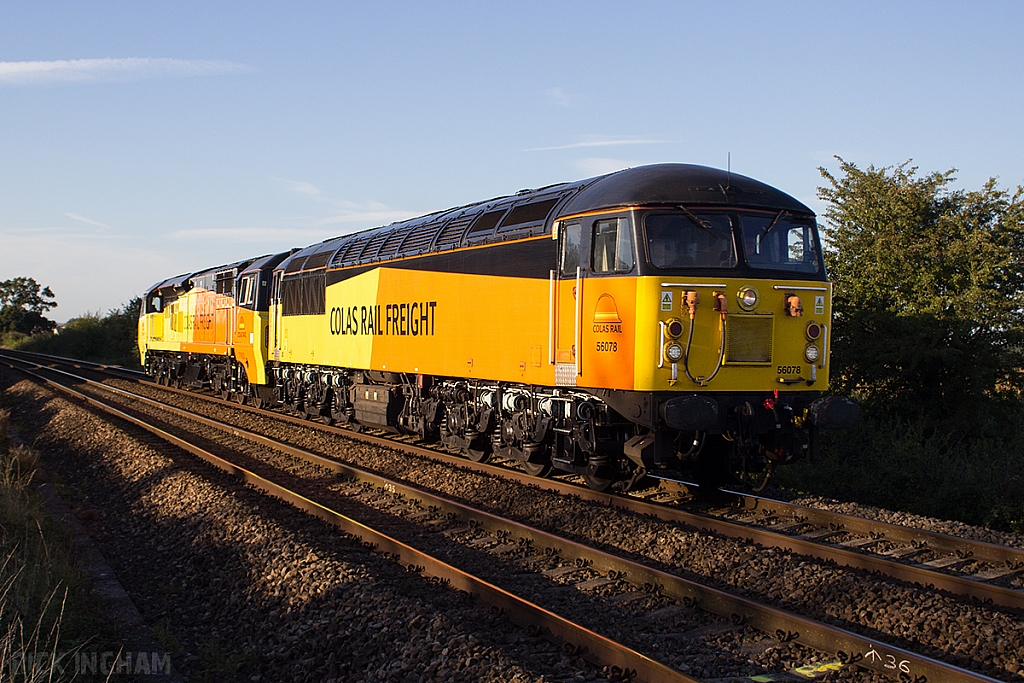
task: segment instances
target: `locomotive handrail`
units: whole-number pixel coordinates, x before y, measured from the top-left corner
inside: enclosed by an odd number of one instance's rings
[[[549,358],[549,365],[554,365],[556,362],[555,337],[556,303],[556,273],[553,269],[549,271],[549,305],[548,328]]]
[[[664,357],[664,349],[666,342],[666,332],[665,334],[666,325],[664,321],[659,321],[660,335],[660,340],[658,350],[659,361],[658,368],[660,369],[664,367],[665,358]]]
[[[726,288],[727,284],[701,283],[676,283],[662,282],[661,287],[677,287],[694,288],[699,287],[722,288]]]
[[[787,290],[788,291],[818,291],[827,292],[829,288],[825,287],[799,286],[790,286],[774,285],[773,289],[777,291]]]
[[[580,377],[582,372],[582,342],[581,338],[582,330],[582,289],[582,285],[583,279],[581,266],[577,266],[576,279],[575,321],[574,348],[574,354],[576,377]]]

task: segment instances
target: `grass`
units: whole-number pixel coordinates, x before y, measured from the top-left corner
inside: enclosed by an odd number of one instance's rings
[[[1009,411],[1000,415],[999,423],[982,430],[978,421],[973,428],[944,425],[928,428],[923,421],[902,416],[893,412],[876,412],[867,406],[857,427],[849,432],[823,432],[822,457],[815,463],[806,461],[780,468],[772,483],[803,492],[944,519],[955,520],[1018,534],[1024,533],[1024,416]]]
[[[78,574],[69,554],[51,541],[59,535],[50,531],[51,523],[32,485],[36,469],[37,453],[23,446],[12,446],[7,439],[9,413],[0,409],[0,558],[0,679],[23,682],[71,680],[71,674],[64,669],[73,653],[61,635],[70,586],[78,582]]]
[[[0,681],[15,683],[60,683],[84,678],[76,675],[76,656],[86,648],[118,651],[120,638],[102,612],[103,606],[90,596],[91,583],[83,577],[72,542],[61,525],[49,515],[34,484],[37,476],[38,452],[25,446],[11,444],[7,437],[10,414],[4,405],[0,405]],[[0,394],[3,404],[9,398]]]

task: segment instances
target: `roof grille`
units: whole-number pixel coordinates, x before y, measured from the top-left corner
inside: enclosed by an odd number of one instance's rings
[[[501,224],[501,230],[507,229],[511,226],[516,226],[529,223],[535,223],[544,221],[550,212],[558,202],[560,198],[556,197],[547,200],[528,203],[517,206],[511,210]]]
[[[413,226],[399,228],[391,231],[383,242],[377,255],[377,259],[380,260],[393,258],[397,253],[406,236],[412,231]]]
[[[503,214],[507,211],[504,207],[497,210],[484,213],[478,218],[471,228],[469,232],[468,238],[476,238],[492,232]]]
[[[479,214],[475,213],[461,216],[452,220],[441,230],[433,244],[433,249],[438,250],[458,246],[462,241],[462,236],[470,222]]]
[[[416,255],[428,249],[435,236],[443,224],[441,221],[435,221],[418,225],[407,233],[404,240],[399,247],[400,255],[405,256]]]
[[[285,270],[285,273],[291,273],[301,271],[307,257],[300,256],[291,260]]]

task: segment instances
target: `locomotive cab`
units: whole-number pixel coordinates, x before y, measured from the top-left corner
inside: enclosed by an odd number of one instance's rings
[[[819,427],[850,427],[856,419],[856,404],[837,397],[821,398],[828,385],[829,332],[831,328],[831,287],[827,281],[814,214],[789,196],[745,178],[731,188],[687,188],[673,204],[656,201],[565,216],[552,227],[559,244],[559,269],[552,272],[552,306],[556,385],[590,387],[613,411],[606,424],[627,420],[638,427],[621,448],[639,473],[694,468],[701,483],[719,485],[731,471],[763,481],[774,466],[814,454]],[[603,188],[603,196],[589,198],[591,204],[615,203],[621,195],[631,194],[633,200],[666,193],[664,183],[674,180],[665,173],[660,184],[650,177],[660,168],[649,169],[645,187]],[[578,196],[569,205],[583,204]]]

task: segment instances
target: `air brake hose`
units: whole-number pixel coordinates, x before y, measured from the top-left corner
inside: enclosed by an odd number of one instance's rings
[[[720,310],[721,320],[721,333],[719,354],[715,369],[709,376],[694,378],[689,369],[689,355],[691,348],[696,310],[699,299],[694,291],[692,298],[688,292],[686,301],[689,311],[689,318],[690,322],[688,336],[683,358],[684,372],[690,381],[700,386],[706,386],[719,372],[723,364],[726,335],[726,319],[727,311],[723,305]]]

